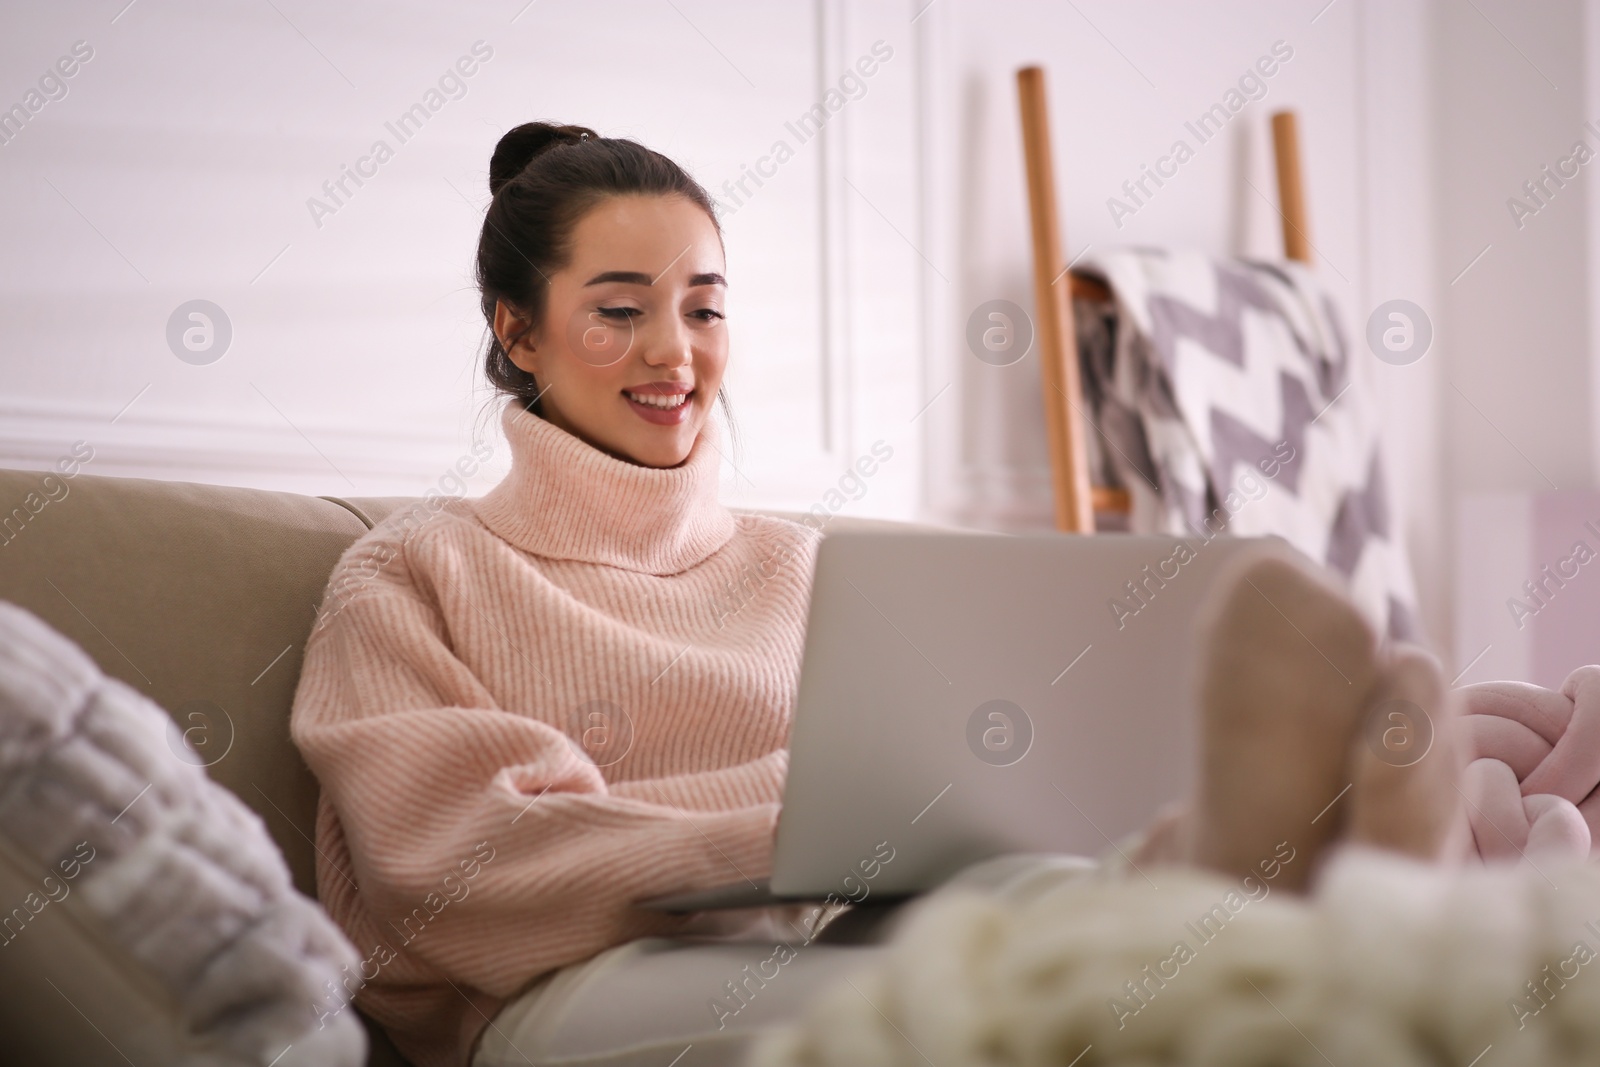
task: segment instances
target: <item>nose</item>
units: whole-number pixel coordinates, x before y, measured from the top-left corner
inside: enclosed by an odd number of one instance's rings
[[[650,331],[643,350],[643,358],[648,366],[673,369],[691,364],[693,360],[693,348],[690,334],[685,324],[674,318]]]

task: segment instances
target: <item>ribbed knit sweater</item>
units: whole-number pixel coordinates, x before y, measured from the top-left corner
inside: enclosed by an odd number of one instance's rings
[[[511,474],[479,501],[442,499],[392,516],[347,550],[336,569],[305,656],[290,732],[322,786],[316,833],[320,900],[365,956],[356,1000],[419,1067],[464,1066],[477,1036],[502,1004],[540,975],[636,937],[676,933],[684,921],[629,907],[650,896],[764,877],[769,871],[814,558],[815,534],[804,526],[771,518],[734,515],[718,503],[718,453],[705,431],[681,466],[656,470],[613,458],[512,403],[502,421],[513,454]]]

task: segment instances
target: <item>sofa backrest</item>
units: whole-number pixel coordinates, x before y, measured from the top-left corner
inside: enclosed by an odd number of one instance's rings
[[[328,575],[341,553],[368,528],[362,518],[339,502],[291,494],[171,482],[80,475],[71,479],[0,469],[0,597],[26,608],[82,646],[103,669],[166,708],[211,774],[259,814],[284,852],[298,889],[314,896],[315,781],[289,740],[287,720],[303,652]],[[177,744],[173,758],[195,759]]]

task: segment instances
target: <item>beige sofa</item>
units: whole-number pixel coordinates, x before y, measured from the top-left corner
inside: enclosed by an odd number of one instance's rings
[[[109,673],[147,695],[174,716],[215,780],[230,789],[264,820],[301,891],[314,896],[316,782],[290,741],[287,722],[306,640],[328,575],[343,550],[407,498],[338,499],[192,484],[85,476],[46,482],[44,473],[0,470],[0,597],[32,612],[82,646]],[[100,1033],[121,1018],[148,1017],[164,1008],[138,975],[96,963],[96,946],[54,910],[45,910],[37,932],[18,940],[5,964],[14,974],[26,966],[15,948],[26,948],[34,965],[69,977],[83,993],[69,1002],[42,982],[7,982],[11,1018],[35,1020],[56,1063],[122,1062]],[[371,1065],[405,1062],[371,1025]],[[838,517],[829,528],[901,525]],[[25,1062],[44,1063],[42,1042]],[[8,1055],[24,1053],[7,1034]]]

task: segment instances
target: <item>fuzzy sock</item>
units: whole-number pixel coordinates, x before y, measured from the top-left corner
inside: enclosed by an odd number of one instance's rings
[[[1399,645],[1383,658],[1380,679],[1359,734],[1349,748],[1349,777],[1352,782],[1345,833],[1350,842],[1398,852],[1423,861],[1462,862],[1471,850],[1472,834],[1460,785],[1463,777],[1460,696],[1447,689],[1436,660],[1418,647]]]
[[[1350,782],[1347,758],[1379,679],[1375,634],[1353,604],[1298,558],[1276,557],[1248,561],[1222,581],[1204,624],[1200,677],[1203,730],[1199,786],[1185,827],[1190,862],[1234,878],[1255,873],[1286,842],[1297,858],[1283,866],[1280,884],[1298,891],[1309,883],[1319,856],[1342,827],[1343,805],[1335,801]]]

